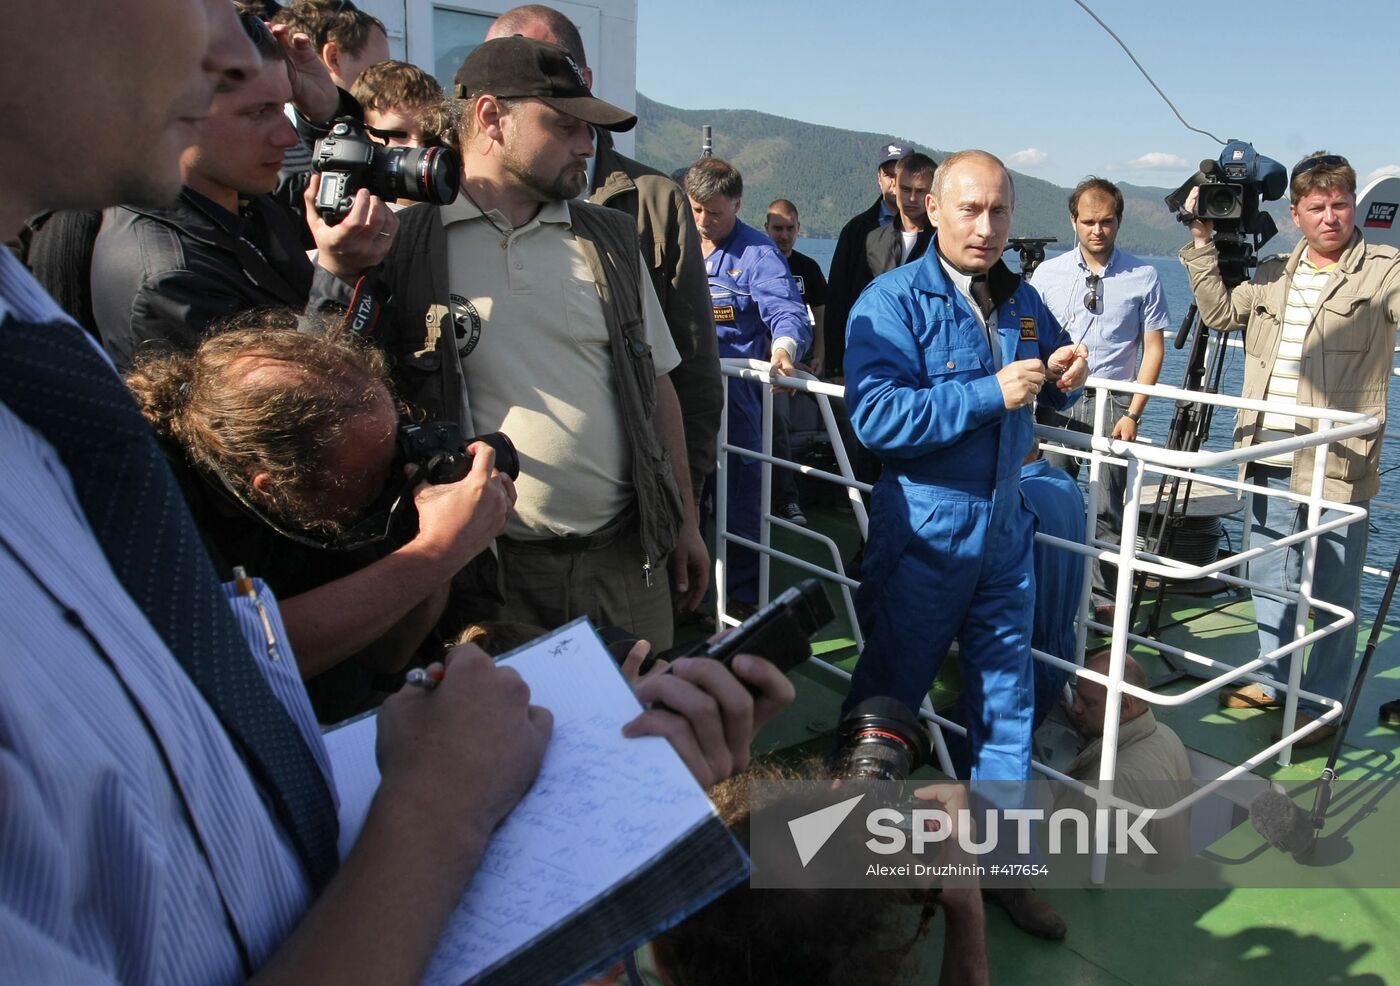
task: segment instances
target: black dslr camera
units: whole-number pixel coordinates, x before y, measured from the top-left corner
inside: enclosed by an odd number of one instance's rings
[[[471,468],[472,456],[466,448],[477,441],[484,442],[496,452],[495,469],[514,480],[518,478],[520,469],[518,453],[510,439],[502,431],[463,440],[459,426],[452,422],[434,422],[425,424],[400,423],[396,437],[398,466],[414,464],[420,467],[412,482],[426,481],[434,485],[454,483],[465,477]]]
[[[443,205],[455,200],[459,187],[462,160],[454,149],[441,147],[387,147],[370,139],[362,123],[345,115],[335,121],[328,135],[316,143],[312,167],[323,176],[315,207],[326,223],[333,225],[341,221],[352,206],[355,193],[362,187],[387,202],[401,198]]]

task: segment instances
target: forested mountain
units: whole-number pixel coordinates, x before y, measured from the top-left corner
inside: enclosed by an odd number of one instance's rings
[[[849,131],[747,110],[681,110],[650,100],[638,92],[637,158],[669,174],[689,164],[700,155],[702,124],[714,126],[714,154],[735,164],[745,179],[742,219],[761,227],[764,207],[776,197],[793,199],[800,209],[804,236],[835,237],[846,219],[875,201],[874,165],[880,146],[897,139],[942,160],[950,151],[923,146],[895,135]],[[1125,197],[1125,217],[1118,244],[1134,253],[1169,256],[1190,238],[1187,232],[1168,211],[1162,201],[1169,189],[1136,186],[1119,181]],[[1017,199],[1013,234],[1021,236],[1054,236],[1067,243],[1072,235],[1067,216],[1068,189],[1018,172],[1015,176]],[[1288,248],[1297,239],[1285,205],[1270,204],[1282,233],[1265,248],[1268,253]]]

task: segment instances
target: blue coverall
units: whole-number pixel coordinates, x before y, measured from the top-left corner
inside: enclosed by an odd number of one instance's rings
[[[1085,556],[1060,547],[1036,542],[1033,549],[1036,590],[1032,644],[1036,649],[1067,661],[1073,660],[1076,637],[1075,623],[1082,585]],[[1023,465],[1021,472],[1021,490],[1035,520],[1035,531],[1082,544],[1085,540],[1085,501],[1077,483],[1067,472],[1055,466],[1045,457]],[[1069,672],[1038,661],[1034,665],[1034,728],[1038,728],[1053,708],[1061,694]]]
[[[1029,779],[1033,706],[1031,635],[1034,620],[1033,519],[1020,490],[1020,469],[1035,434],[1031,407],[1007,410],[995,372],[1011,361],[1048,356],[1071,341],[1033,290],[999,262],[989,274],[999,345],[995,358],[982,324],[941,267],[936,239],[924,258],[878,277],[863,293],[849,316],[845,367],[852,424],[861,441],[881,458],[883,471],[874,493],[857,610],[867,643],[853,676],[846,709],[871,696],[886,694],[917,710],[954,638],[960,643],[973,779],[1019,781]],[[1047,381],[1039,399],[1058,408],[1075,399]]]
[[[1057,546],[1036,541],[1033,548],[1035,595],[1032,647],[1067,661],[1073,659],[1076,637],[1075,622],[1082,584],[1085,556]],[[1043,457],[1022,466],[1020,488],[1034,519],[1034,530],[1069,541],[1083,543],[1085,538],[1085,501],[1075,479]],[[1033,660],[1033,733],[1044,721],[1062,693],[1070,672]],[[960,775],[965,775],[971,763],[967,740],[952,733],[945,737],[953,765]],[[952,720],[967,724],[966,702],[961,699]]]
[[[796,343],[795,361],[801,358],[812,341],[807,311],[784,256],[770,238],[739,220],[734,229],[705,260],[721,357],[745,357],[769,362],[772,339],[787,337]],[[728,464],[728,532],[759,541],[761,462],[732,456]],[[728,381],[728,434],[731,445],[761,451],[761,393],[757,384],[732,379]],[[728,596],[749,605],[757,601],[757,552],[731,544],[728,548]]]

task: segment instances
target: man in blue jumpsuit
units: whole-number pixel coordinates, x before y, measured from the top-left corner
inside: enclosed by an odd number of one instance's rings
[[[742,193],[742,179],[737,169],[717,158],[703,158],[688,169],[684,183],[700,236],[711,293],[720,357],[744,357],[771,362],[774,374],[790,376],[812,341],[808,312],[782,253],[769,237],[737,219]],[[733,456],[728,463],[728,532],[756,541],[759,537],[761,462]],[[728,389],[728,435],[731,445],[761,451],[761,396],[755,384],[730,379]],[[757,602],[757,556],[754,551],[730,544],[727,554],[729,565],[727,592],[731,600],[751,606]]]
[[[1087,362],[1033,291],[999,261],[1010,231],[1014,194],[1010,176],[999,160],[983,151],[952,155],[939,169],[928,205],[938,233],[923,259],[878,277],[860,297],[849,319],[845,368],[852,423],[860,440],[881,458],[884,472],[874,491],[862,585],[856,603],[867,644],[854,673],[846,708],[874,695],[889,695],[917,710],[954,638],[959,641],[974,779],[1024,781],[1030,774],[1033,679],[1030,652],[1034,616],[1033,519],[1020,490],[1020,469],[1032,443],[1036,399],[1056,407],[1068,406],[1087,375]]]

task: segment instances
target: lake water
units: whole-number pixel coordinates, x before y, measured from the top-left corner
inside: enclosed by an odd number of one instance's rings
[[[1176,350],[1173,343],[1177,330],[1191,303],[1191,294],[1185,269],[1176,257],[1144,257],[1157,270],[1173,321],[1166,343],[1166,354],[1158,383],[1175,386],[1183,386],[1189,347]],[[1369,556],[1372,565],[1388,570],[1395,562],[1397,549],[1400,545],[1400,516],[1384,511],[1372,515]],[[1391,428],[1383,440],[1381,490],[1377,499],[1400,504],[1400,458],[1400,436]],[[1141,428],[1143,433],[1159,444],[1164,442],[1170,425],[1170,410],[1157,402],[1148,405]],[[1242,382],[1243,351],[1237,348],[1227,350],[1220,391],[1226,394],[1240,394]],[[795,248],[811,257],[829,271],[836,240],[799,238]],[[1229,448],[1234,417],[1229,413],[1216,416],[1205,447],[1213,451]],[[1360,618],[1369,622],[1377,611],[1384,588],[1382,579],[1367,577],[1364,586]],[[1388,419],[1395,422],[1400,408],[1400,386],[1392,386],[1388,402]]]

